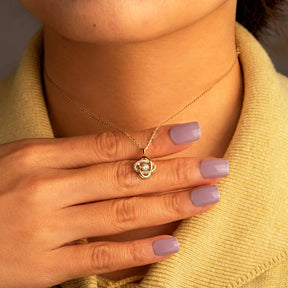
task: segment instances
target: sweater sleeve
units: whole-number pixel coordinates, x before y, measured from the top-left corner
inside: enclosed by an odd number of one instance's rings
[[[255,278],[250,282],[240,287],[243,288],[287,288],[288,286],[288,260],[285,260],[285,261],[273,267],[264,273],[259,276]]]

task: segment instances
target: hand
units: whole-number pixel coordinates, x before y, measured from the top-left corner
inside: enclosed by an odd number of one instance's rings
[[[1,175],[0,192],[0,287],[11,288],[34,288],[49,287],[75,278],[104,273],[152,263],[165,259],[177,251],[177,240],[167,235],[127,242],[98,242],[76,245],[74,241],[85,238],[110,235],[126,231],[175,221],[204,212],[212,208],[215,204],[205,205],[218,202],[217,186],[207,186],[217,182],[228,173],[227,161],[218,159],[224,166],[224,173],[209,175],[209,160],[203,161],[200,168],[201,158],[179,158],[154,161],[158,167],[156,172],[147,180],[141,179],[132,168],[137,150],[136,146],[126,137],[120,133],[105,133],[99,135],[54,139],[38,139],[26,140],[0,145],[0,171]],[[177,145],[172,142],[168,131],[171,126],[163,126],[158,132],[149,149],[153,158],[164,156],[181,151],[189,147],[191,143]],[[144,144],[151,134],[151,130],[135,135]],[[208,187],[197,189],[192,187],[204,186]]]

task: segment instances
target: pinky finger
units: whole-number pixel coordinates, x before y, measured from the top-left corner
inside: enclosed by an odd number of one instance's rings
[[[60,266],[54,268],[62,275],[58,275],[59,283],[72,279],[111,272],[128,268],[150,264],[163,260],[169,257],[173,254],[179,252],[179,246],[177,238],[169,236],[160,236],[152,238],[125,242],[94,242],[86,244],[64,246],[53,251],[57,254],[54,263]]]

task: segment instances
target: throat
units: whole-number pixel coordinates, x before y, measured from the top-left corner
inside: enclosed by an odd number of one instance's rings
[[[205,123],[211,114],[215,120],[220,120],[220,127],[223,119],[229,120],[227,115],[233,119],[235,115],[228,112],[238,110],[242,103],[243,87],[241,69],[237,60],[220,78],[214,80],[213,84],[203,90],[198,95],[191,97],[187,95],[182,97],[171,97],[171,99],[162,100],[156,97],[154,103],[150,105],[143,105],[135,106],[135,99],[130,99],[130,102],[122,103],[121,98],[112,103],[108,101],[104,101],[106,108],[101,107],[101,103],[92,105],[84,104],[78,99],[65,93],[50,77],[47,73],[44,74],[47,105],[52,126],[56,137],[63,137],[99,133],[109,130],[123,130],[133,135],[133,131],[146,129],[160,125],[196,121]],[[228,75],[230,82],[227,81]]]
[[[62,95],[67,95],[88,108],[90,112],[100,115],[106,120],[111,121],[127,131],[141,130],[157,126],[182,108],[192,99],[198,96],[207,89],[228,70],[235,58],[235,26],[226,24],[235,22],[231,15],[223,12],[224,15],[210,16],[206,20],[150,41],[121,44],[114,44],[80,43],[64,38],[49,27],[44,27],[44,66],[50,77],[60,89],[56,89],[45,76],[45,90],[51,122],[57,137],[80,135],[104,131],[108,129],[90,118],[79,109],[79,105],[74,105]],[[225,103],[228,97],[237,97],[237,86],[235,91],[231,91],[231,87],[235,88],[235,77],[237,77],[237,64],[228,79],[222,82],[194,104],[166,124],[192,121],[207,117],[209,113],[213,113],[222,106],[225,110],[231,103]],[[219,16],[223,20],[225,16],[225,21],[219,21]]]

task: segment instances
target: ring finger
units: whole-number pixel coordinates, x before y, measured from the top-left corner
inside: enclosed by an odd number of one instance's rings
[[[86,238],[116,234],[135,229],[164,224],[193,216],[204,212],[212,208],[214,204],[220,200],[219,188],[215,185],[201,187],[196,188],[189,192],[168,193],[155,196],[147,196],[116,199],[83,205],[73,206],[63,210],[60,217],[68,220],[62,221],[66,225],[60,230],[65,233],[66,241],[73,241],[82,238]]]

